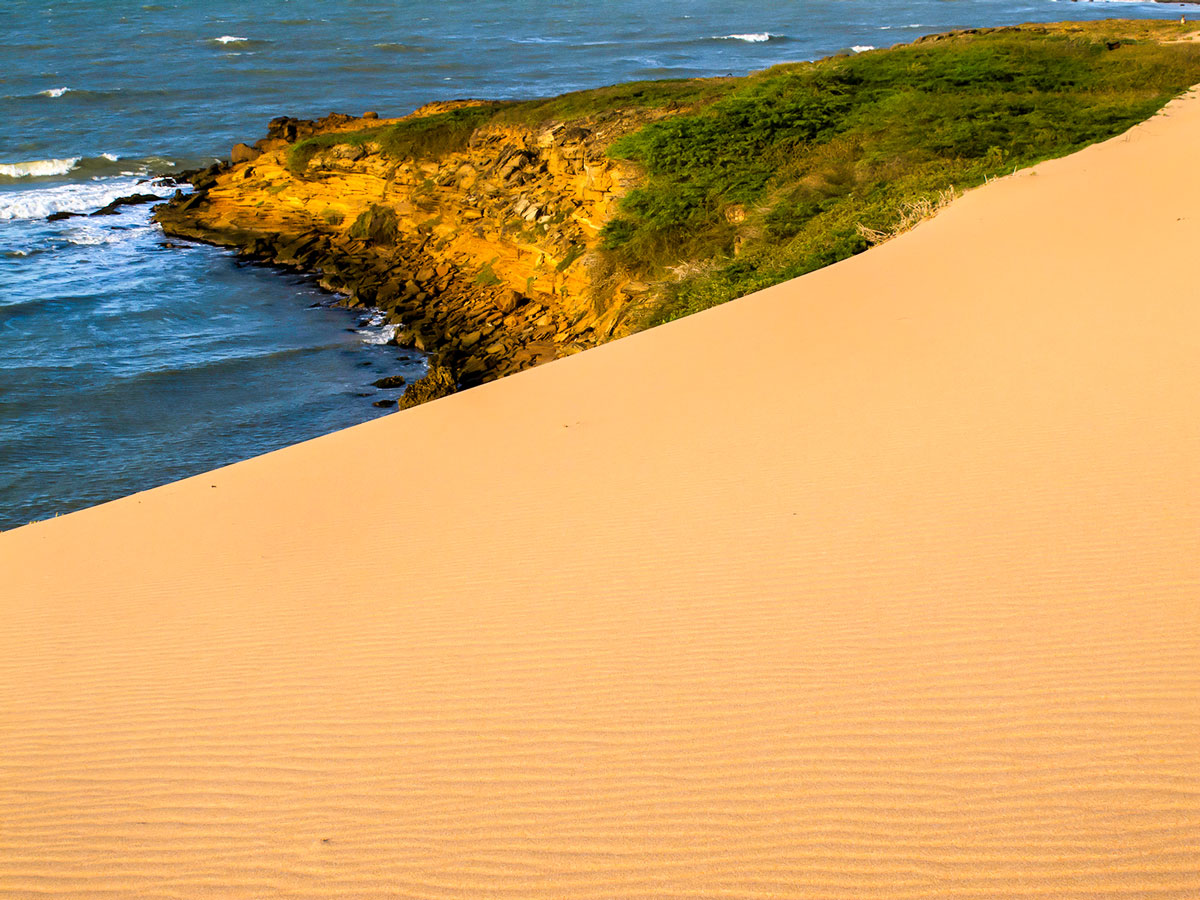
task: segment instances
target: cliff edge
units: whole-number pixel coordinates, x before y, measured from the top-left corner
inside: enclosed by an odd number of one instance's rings
[[[231,163],[193,176],[196,192],[160,208],[155,215],[167,234],[233,247],[253,258],[320,274],[322,287],[343,294],[347,305],[379,307],[398,328],[396,343],[432,352],[431,370],[442,389],[478,384],[606,341],[628,329],[630,311],[649,293],[646,285],[618,272],[598,249],[601,230],[639,178],[636,165],[605,156],[612,141],[664,113],[622,111],[566,122],[483,124],[464,137],[398,158],[386,141],[397,129],[428,123],[425,134],[450,128],[472,110],[495,111],[500,103],[430,104],[399,120],[334,115],[318,121],[279,118],[253,147],[237,145]],[[408,403],[427,398],[433,385],[429,380],[408,393]]]
[[[259,259],[315,273],[348,304],[380,307],[397,328],[397,342],[432,353],[430,376],[409,389],[401,405],[410,405],[590,347],[634,330],[719,304],[849,257],[926,219],[963,190],[1121,133],[1200,80],[1200,47],[1187,23],[1107,21],[972,30],[928,37],[892,49],[782,65],[744,77],[631,83],[533,101],[435,103],[397,119],[335,115],[316,121],[280,117],[254,146],[236,145],[230,163],[193,175],[194,192],[159,208],[156,217],[168,234],[230,246]]]

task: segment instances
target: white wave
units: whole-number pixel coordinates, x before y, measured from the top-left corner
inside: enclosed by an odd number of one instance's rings
[[[736,40],[753,43],[766,42],[772,38],[772,34],[765,33],[752,33],[732,34],[721,36],[717,36],[713,39],[722,40]]]
[[[106,152],[101,154],[102,157],[112,162],[115,162],[119,160],[118,156]]]
[[[16,178],[59,175],[69,173],[80,161],[80,157],[41,160],[4,164],[0,164],[0,175]]]
[[[911,23],[913,24],[899,25],[887,25],[879,26],[879,30],[908,29],[913,29],[923,27],[920,23]]]
[[[91,226],[80,226],[74,228],[65,236],[68,242],[80,246],[94,246],[119,242],[124,238],[120,233]]]
[[[25,190],[0,193],[0,220],[34,219],[43,218],[55,212],[91,212],[106,205],[114,199],[136,193],[155,193],[162,197],[170,196],[175,187],[150,184],[140,184],[135,180],[120,179],[77,184],[59,185],[38,190]]]
[[[216,42],[224,44],[235,43],[248,42],[249,38],[238,36],[224,35],[214,39]]]
[[[389,324],[375,330],[360,329],[356,332],[362,336],[363,343],[375,345],[382,345],[390,343],[394,338],[399,328],[397,324]]]
[[[850,48],[855,54],[860,53],[876,49],[873,45],[854,45]]]
[[[52,98],[58,98],[71,91],[71,89],[67,87],[59,87],[38,92],[39,96],[44,96]]]

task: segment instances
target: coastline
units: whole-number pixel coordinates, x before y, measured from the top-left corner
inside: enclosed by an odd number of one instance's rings
[[[934,219],[872,251],[738,301],[394,416],[104,506],[0,535],[0,568],[7,576],[0,658],[1,893],[283,896],[512,896],[973,898],[999,892],[1046,898],[1136,893],[1183,900],[1200,890],[1192,849],[1200,838],[1197,723],[1200,622],[1196,612],[1198,318],[1188,260],[1198,242],[1200,98],[1195,91],[1127,134],[971,192]],[[727,343],[755,348],[725,380],[698,386],[690,362]],[[344,464],[381,459],[422,477],[381,479],[366,492],[345,489]],[[347,541],[371,534],[369,563],[347,566]],[[403,529],[398,508],[422,510],[420,528]]]
[[[776,67],[750,76],[623,84],[535,101],[461,101],[432,103],[398,119],[334,114],[320,120],[274,119],[265,138],[233,147],[232,162],[196,174],[195,193],[156,208],[155,218],[168,235],[231,247],[249,258],[316,275],[350,307],[377,307],[397,329],[397,344],[431,353],[430,374],[402,397],[402,409],[578,352],[848,258],[928,217],[956,194],[1017,168],[1077,150],[1147,116],[1190,80],[1157,85],[1157,100],[1138,94],[1121,68],[1129,54],[1163,72],[1189,61],[1148,52],[1193,36],[1170,22],[1115,21],[970,29],[926,37],[870,54],[871,60],[903,59],[922,76],[926,98],[963,94],[958,106],[928,99],[924,141],[901,115],[887,126],[909,136],[891,146],[868,121],[874,94],[846,101],[864,82],[894,93],[878,109],[902,109],[906,99],[904,66],[842,57]],[[1086,84],[1103,76],[1125,102],[1092,117]],[[1045,68],[1016,88],[1022,77],[986,49],[1010,59]],[[1073,139],[1046,140],[1053,130],[1035,124],[1048,117]],[[988,126],[958,125],[983,109]],[[716,128],[734,152],[714,151]],[[1113,55],[1097,61],[1071,43]],[[746,163],[755,154],[774,161],[765,167]],[[1042,99],[1026,110],[1025,90]]]
[[[577,352],[620,334],[626,308],[614,302],[639,290],[632,278],[613,278],[600,298],[588,269],[595,257],[585,251],[627,188],[628,174],[603,157],[604,141],[633,127],[639,117],[627,116],[590,131],[575,121],[566,136],[560,123],[494,130],[460,153],[399,167],[361,150],[318,160],[314,174],[299,176],[290,168],[288,156],[302,139],[433,116],[479,102],[432,104],[399,121],[336,114],[318,122],[278,118],[257,146],[237,145],[234,162],[194,174],[196,191],[155,210],[155,218],[167,235],[233,248],[244,257],[319,276],[322,288],[344,295],[347,307],[378,307],[398,329],[396,344],[430,352],[430,375],[413,386],[400,401],[403,408]],[[434,181],[440,186],[439,202],[429,200]]]

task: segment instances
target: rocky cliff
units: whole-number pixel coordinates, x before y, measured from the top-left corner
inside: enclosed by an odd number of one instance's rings
[[[322,286],[345,295],[347,304],[380,307],[398,327],[397,343],[432,352],[431,377],[408,391],[407,405],[590,347],[622,333],[649,288],[616,272],[599,248],[599,231],[640,176],[631,165],[607,158],[605,150],[615,138],[664,113],[639,110],[536,124],[487,123],[473,130],[461,146],[428,153],[398,154],[386,144],[388,126],[439,116],[477,104],[433,104],[397,121],[335,115],[319,121],[275,119],[263,141],[234,147],[233,162],[192,176],[196,191],[159,208],[156,217],[168,234],[234,247],[249,256],[320,274]]]

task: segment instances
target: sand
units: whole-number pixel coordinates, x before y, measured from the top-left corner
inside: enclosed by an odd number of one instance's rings
[[[394,416],[111,504],[0,535],[0,897],[809,898],[1192,898],[1200,895],[1200,300],[1195,262],[1200,240],[1200,95],[1192,93],[1127,135],[969,193],[932,221],[859,257],[712,311]]]

